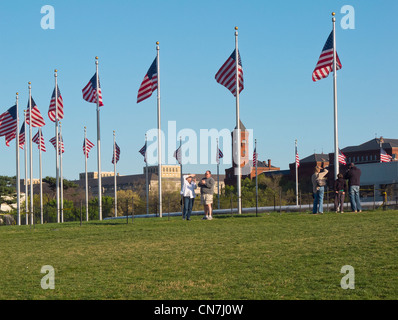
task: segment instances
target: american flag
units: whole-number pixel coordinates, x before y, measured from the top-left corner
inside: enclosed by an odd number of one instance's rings
[[[86,138],[84,141],[83,146],[83,154],[85,154],[87,158],[89,158],[89,154],[90,150],[94,147],[94,144]]]
[[[32,142],[36,143],[38,145],[38,149],[44,152],[46,152],[46,148],[45,145],[44,138],[41,132],[41,128],[39,128],[39,129],[35,136],[33,137]]]
[[[181,145],[174,153],[174,155],[173,155],[177,160],[180,165],[182,164],[182,154]]]
[[[56,108],[55,97],[56,96],[55,87],[51,98],[50,105],[49,109],[48,114],[49,117],[52,122],[56,122],[55,116],[56,112]],[[58,106],[57,115],[58,120],[62,120],[64,118],[63,103],[63,99],[60,92],[58,85],[57,88],[57,99],[58,101],[57,108]]]
[[[19,146],[22,150],[24,148],[25,140],[25,122],[23,122],[19,135]]]
[[[257,165],[257,159],[258,155],[256,151],[256,149],[255,147],[253,154],[253,166],[256,167]]]
[[[299,168],[300,164],[300,161],[298,151],[296,147],[296,151],[295,160],[297,168]]]
[[[83,97],[84,100],[91,103],[97,103],[97,72],[90,80],[86,86],[82,89]],[[99,89],[98,87],[99,102],[99,106],[103,106],[102,95],[102,93],[99,79],[98,78]]]
[[[223,158],[224,155],[223,154],[221,150],[219,148],[218,151],[216,158],[217,164],[221,163],[220,162],[220,159]]]
[[[387,153],[382,147],[380,150],[380,162],[391,162],[392,160],[392,156],[388,154]]]
[[[344,164],[342,165],[346,165],[346,156],[342,153],[340,149],[339,148],[339,152],[338,159],[339,163]]]
[[[139,151],[139,152],[143,157],[144,155],[144,160],[146,164],[147,161],[146,156],[146,152],[147,146],[146,143]]]
[[[236,48],[231,55],[218,72],[215,76],[216,81],[227,88],[236,97]],[[241,58],[238,51],[238,67],[239,89],[239,93],[244,89],[244,85],[243,72]]]
[[[115,158],[115,152],[116,154],[116,164],[119,161],[120,157],[120,148],[117,144],[115,141],[115,145],[116,153],[115,150],[112,158],[112,164],[114,164]]]
[[[9,146],[9,142],[16,137],[17,123],[17,117],[16,106],[13,106],[5,112],[4,113],[0,115],[0,136],[5,136],[6,144],[8,146]]]
[[[59,138],[58,139],[59,150],[58,153],[61,154],[61,150],[63,154],[65,151],[63,140],[61,135],[59,134],[58,133]],[[55,150],[56,148],[56,137],[53,137],[53,138],[49,140],[53,145]]]
[[[32,127],[41,127],[45,125],[45,122],[39,110],[32,97],[31,98],[31,104],[32,116],[31,114],[32,122]],[[29,101],[28,104],[26,115],[26,121],[27,125],[30,125],[30,114]]]
[[[143,82],[142,82],[138,92],[137,101],[137,103],[139,103],[150,97],[155,90],[157,89],[158,85],[157,63],[157,59],[156,57],[144,78]]]
[[[324,78],[328,77],[329,73],[332,71],[333,67],[333,31],[332,31],[329,36],[323,49],[314,71],[313,70],[312,79],[315,82]],[[341,69],[342,65],[336,51],[337,63],[336,61],[337,70]]]

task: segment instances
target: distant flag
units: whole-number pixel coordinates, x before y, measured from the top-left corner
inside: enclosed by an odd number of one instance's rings
[[[64,153],[65,151],[64,144],[62,138],[63,137],[59,134],[58,133],[59,137],[58,141],[59,149],[59,154]],[[53,137],[53,138],[49,140],[53,145],[55,150],[56,148],[56,137]]]
[[[181,146],[175,151],[173,156],[177,159],[177,161],[181,166],[182,162],[182,153]]]
[[[300,165],[300,161],[298,151],[296,147],[296,152],[295,159],[297,167],[297,169]]]
[[[19,146],[22,150],[24,148],[25,140],[25,122],[23,122],[19,135]]]
[[[314,71],[313,70],[312,79],[315,82],[324,78],[328,77],[329,73],[332,71],[333,67],[333,31],[332,31],[329,36],[323,49]],[[336,62],[337,70],[341,69],[342,65],[336,51],[336,56],[337,60]]]
[[[55,98],[56,96],[55,87],[51,98],[50,105],[49,109],[48,114],[49,117],[52,122],[56,122],[55,116],[56,114],[56,107]],[[58,85],[57,88],[57,93],[58,107],[57,114],[58,120],[62,120],[64,118],[63,103],[63,99],[60,92]]]
[[[86,157],[89,158],[89,154],[90,150],[94,147],[94,144],[90,141],[87,139],[86,138],[83,144],[83,154],[86,154]]]
[[[146,155],[146,149],[147,145],[145,144],[139,151],[139,152],[143,157],[144,155],[144,159],[145,163],[147,162]]]
[[[5,112],[4,113],[0,115],[0,136],[5,136],[6,144],[8,146],[9,146],[9,142],[16,137],[17,123],[17,117],[16,106],[13,106]]]
[[[255,147],[253,154],[253,166],[256,167],[257,165],[257,159],[258,155],[256,151],[256,149]]]
[[[119,161],[120,157],[120,148],[115,141],[116,153],[116,164]],[[115,154],[113,154],[112,160],[112,164],[114,164],[115,158]]]
[[[340,149],[339,148],[339,153],[338,157],[339,163],[342,163],[340,164],[346,165],[346,156],[342,153]]]
[[[143,82],[142,82],[138,92],[137,101],[137,103],[139,103],[150,97],[155,90],[157,89],[158,85],[157,80],[158,76],[157,71],[157,58],[155,58],[154,62],[153,62],[144,78]]]
[[[44,138],[41,132],[41,128],[39,128],[39,129],[35,136],[33,137],[32,142],[36,143],[38,145],[38,149],[44,152],[46,152],[46,148],[45,145]]]
[[[220,163],[220,159],[223,158],[224,155],[223,154],[221,150],[219,148],[217,153],[216,160],[218,165]]]
[[[86,86],[82,89],[83,97],[84,100],[91,103],[97,103],[97,72],[90,80]],[[99,99],[99,106],[103,106],[102,95],[101,88],[99,80],[98,81],[99,87],[98,91]]]
[[[216,81],[227,88],[236,97],[236,48],[228,59],[223,65],[217,73],[215,77]],[[238,67],[239,89],[239,93],[244,89],[244,85],[243,72],[241,58],[238,51]]]
[[[387,153],[382,147],[380,150],[380,162],[391,162],[392,160],[392,156]]]
[[[45,122],[38,108],[33,99],[32,97],[31,100],[31,107],[32,113],[31,117],[30,114],[29,101],[28,104],[26,115],[26,121],[27,125],[30,125],[30,116],[32,119],[32,127],[41,127],[45,125]]]

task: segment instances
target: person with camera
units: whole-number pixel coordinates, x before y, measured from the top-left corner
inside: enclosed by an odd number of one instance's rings
[[[313,214],[322,213],[323,213],[323,201],[325,188],[326,184],[326,180],[325,176],[327,175],[328,171],[326,168],[322,168],[316,165],[314,173],[311,178],[312,183],[313,187],[313,196],[314,200],[313,207]]]
[[[195,174],[191,174],[189,175],[184,175],[183,178],[183,185],[180,193],[181,193],[182,198],[183,210],[182,215],[184,221],[185,219],[189,221],[194,203],[195,197],[196,197],[195,190],[197,188],[196,181],[196,176]]]
[[[348,180],[349,192],[350,202],[352,211],[355,212],[362,212],[360,201],[360,182],[361,170],[357,167],[356,167],[354,163],[351,163],[348,168],[347,172],[345,173],[344,178]]]

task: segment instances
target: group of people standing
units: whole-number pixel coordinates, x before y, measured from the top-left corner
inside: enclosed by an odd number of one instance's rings
[[[201,194],[201,203],[204,207],[204,212],[205,214],[203,218],[205,220],[212,220],[212,211],[213,197],[215,181],[212,177],[210,171],[206,171],[205,175],[197,185],[196,180],[196,174],[183,175],[183,182],[181,192],[182,199],[183,209],[182,215],[184,220],[191,220],[191,216],[192,210],[196,196],[195,189],[200,186]]]
[[[336,212],[344,213],[344,199],[348,188],[351,207],[353,212],[362,212],[359,193],[360,189],[360,182],[361,170],[352,163],[351,163],[344,175],[339,173],[334,183],[334,191],[335,195],[334,206]],[[323,201],[326,183],[326,176],[328,173],[328,169],[316,166],[315,171],[311,178],[313,187],[313,194],[314,198],[313,209],[313,214],[323,213]],[[348,181],[348,187],[347,189],[347,179]]]

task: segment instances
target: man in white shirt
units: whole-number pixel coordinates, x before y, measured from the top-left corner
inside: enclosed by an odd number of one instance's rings
[[[196,176],[195,174],[192,174],[188,175],[183,175],[183,184],[180,194],[181,192],[183,203],[183,210],[182,215],[184,220],[190,220],[191,215],[195,197],[196,197],[195,190],[197,188],[196,181]]]

